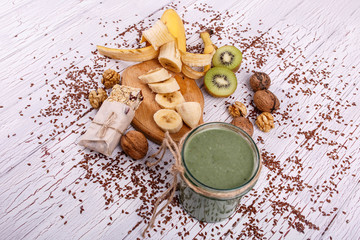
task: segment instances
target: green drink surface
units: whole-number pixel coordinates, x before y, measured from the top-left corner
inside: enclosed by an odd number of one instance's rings
[[[252,174],[254,166],[254,156],[253,151],[248,142],[240,135],[230,130],[219,128],[209,129],[196,133],[188,139],[184,149],[184,159],[187,169],[196,180],[204,185],[217,189],[230,189],[238,187],[248,181]]]

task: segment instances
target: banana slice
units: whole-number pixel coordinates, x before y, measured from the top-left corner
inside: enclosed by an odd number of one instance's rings
[[[153,116],[155,122],[164,132],[168,131],[170,133],[175,133],[179,131],[182,128],[183,124],[181,117],[176,111],[168,109],[159,109]]]
[[[166,43],[170,42],[175,40],[164,23],[162,21],[158,20],[151,28],[144,31],[143,34],[144,38],[152,45],[155,50],[158,50],[158,48]]]
[[[140,62],[150,60],[156,58],[159,54],[159,50],[155,50],[152,46],[148,46],[143,48],[135,49],[123,49],[109,48],[102,46],[97,45],[97,48],[100,54],[115,59],[126,61]]]
[[[180,89],[180,87],[177,82],[175,78],[171,77],[171,78],[163,82],[154,83],[148,84],[149,87],[153,92],[158,93],[169,93],[174,92]]]
[[[167,43],[160,47],[160,51],[158,59],[161,65],[165,68],[176,73],[182,72],[181,71],[182,64],[181,59],[181,55],[178,49],[177,49],[175,41],[174,41]]]
[[[199,123],[200,119],[202,115],[202,111],[201,106],[198,102],[185,102],[176,106],[176,110],[180,115],[185,123],[191,128],[192,128],[196,127]]]
[[[174,91],[176,92],[161,94],[163,93],[160,93],[156,94],[155,99],[156,102],[163,108],[169,109],[173,109],[174,110],[176,106],[180,104],[185,102],[185,100],[183,96],[180,91]]]
[[[166,69],[162,68],[158,68],[151,70],[145,74],[138,77],[142,82],[146,84],[160,82],[164,81],[172,77],[172,76]]]
[[[202,54],[185,52],[181,52],[181,59],[183,63],[183,64],[187,65],[191,67],[203,67],[211,64],[212,58],[215,53],[215,49],[210,53],[206,54]]]

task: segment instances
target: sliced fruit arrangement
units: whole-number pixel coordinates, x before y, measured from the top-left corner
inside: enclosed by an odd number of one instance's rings
[[[160,110],[155,113],[153,117],[155,122],[162,130],[167,131],[171,133],[175,133],[180,130],[183,125],[181,121],[181,125],[176,122],[179,122],[172,119],[178,119],[174,117],[173,118],[174,112],[180,117],[180,120],[185,122],[189,127],[193,128],[197,126],[201,118],[202,114],[202,108],[198,102],[186,102],[183,96],[180,91],[179,92],[180,87],[175,78],[164,68],[158,68],[149,71],[145,74],[138,77],[143,83],[147,83],[150,89],[155,93],[158,93],[155,96],[155,100],[163,110],[172,110],[170,111],[162,111]],[[176,109],[177,113],[174,111]]]
[[[242,54],[240,50],[233,46],[224,46],[218,49],[211,41],[211,31],[207,30],[200,33],[200,36],[204,43],[204,49],[203,53],[191,53],[186,51],[186,41],[185,30],[182,19],[179,16],[173,9],[168,9],[163,14],[159,20],[155,22],[153,26],[143,31],[142,35],[141,42],[146,42],[146,47],[135,49],[119,49],[97,46],[99,53],[108,57],[126,61],[145,61],[157,58],[163,68],[154,69],[143,75],[139,76],[139,80],[150,88],[155,94],[155,100],[162,109],[156,112],[153,117],[156,123],[162,130],[174,133],[180,130],[183,124],[182,120],[191,128],[197,126],[202,115],[202,110],[200,104],[196,102],[186,102],[180,91],[180,87],[177,81],[168,70],[174,73],[182,73],[189,78],[194,79],[204,78],[205,89],[213,96],[218,97],[226,97],[232,94],[236,90],[237,84],[237,80],[235,74],[241,63],[242,59]],[[202,69],[203,70],[195,70],[194,67]],[[214,67],[211,68],[212,63]]]

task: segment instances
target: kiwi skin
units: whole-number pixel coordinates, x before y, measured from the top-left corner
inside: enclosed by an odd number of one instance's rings
[[[229,74],[233,75],[236,80],[235,82],[235,86],[234,91],[230,92],[228,93],[230,94],[224,95],[219,95],[215,93],[211,90],[210,90],[205,82],[205,77],[204,80],[204,85],[205,89],[211,96],[219,98],[222,97],[227,97],[231,95],[236,90],[237,86],[237,79],[235,75],[235,73],[233,73],[230,69],[223,67],[215,67],[211,68],[207,73],[207,74],[210,73],[209,71],[214,71],[216,69],[225,69],[225,71],[229,71]],[[205,76],[206,78],[206,75]]]

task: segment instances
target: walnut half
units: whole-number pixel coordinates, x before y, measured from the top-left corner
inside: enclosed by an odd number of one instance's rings
[[[228,107],[229,112],[231,116],[235,118],[235,117],[239,117],[241,116],[245,117],[247,115],[247,111],[246,106],[242,103],[238,101],[235,101],[235,103]]]
[[[256,122],[255,122],[257,126],[258,126],[261,131],[268,132],[273,128],[274,128],[274,119],[272,115],[268,112],[263,112],[257,117]]]
[[[120,74],[115,71],[116,70],[110,69],[108,69],[104,71],[102,81],[101,81],[104,85],[106,89],[111,88],[116,84],[119,84],[120,80]]]
[[[100,88],[97,91],[97,92],[94,90],[91,91],[89,95],[89,100],[92,107],[96,109],[100,108],[101,105],[107,98],[108,97],[106,91],[104,89]]]

